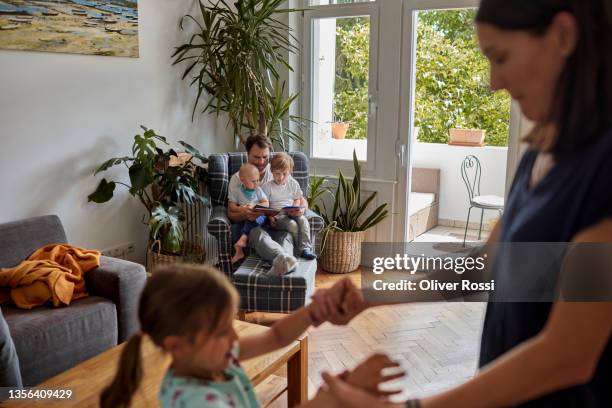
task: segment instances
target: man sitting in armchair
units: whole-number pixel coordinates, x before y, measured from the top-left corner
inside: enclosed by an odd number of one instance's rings
[[[269,273],[276,275],[282,275],[294,269],[297,264],[296,258],[286,248],[291,248],[294,244],[286,241],[282,245],[274,240],[265,226],[253,228],[249,235],[249,244],[263,260],[273,263]],[[269,163],[271,146],[269,139],[264,136],[256,135],[248,138],[245,144],[249,163],[255,166],[259,171],[261,185],[273,179]],[[262,213],[245,206],[228,207],[228,217],[232,223],[232,241],[237,240],[240,235],[240,223],[246,220],[255,221]],[[238,172],[231,176],[229,183],[229,191],[240,188],[241,183]],[[292,209],[288,215],[302,215],[304,210]],[[308,203],[304,199],[304,203],[307,208]],[[284,239],[290,239],[285,234]]]

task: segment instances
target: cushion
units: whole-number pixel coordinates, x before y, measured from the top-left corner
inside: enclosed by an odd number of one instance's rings
[[[435,193],[428,193],[410,192],[410,215],[415,214],[421,210],[428,207],[435,202]]]
[[[482,206],[500,208],[504,208],[504,198],[499,196],[489,195],[483,195],[479,196],[475,196],[472,201],[474,203]]]
[[[14,267],[25,259],[37,249],[45,245],[53,243],[67,243],[65,232],[59,219],[56,215],[29,218],[18,221],[0,224],[0,268]]]
[[[41,307],[30,310],[24,310],[4,305],[2,311],[10,330],[18,354],[24,386],[33,386],[110,348],[117,344],[117,316],[115,304],[106,298],[90,296],[73,302],[70,306],[57,308],[49,307]]]
[[[241,301],[240,309],[246,311],[287,313],[298,309],[308,303],[315,287],[315,277],[317,266],[316,260],[311,261],[300,259],[296,270],[283,276],[274,276],[267,273],[271,265],[257,256],[249,255],[233,275],[233,282],[240,295]]]

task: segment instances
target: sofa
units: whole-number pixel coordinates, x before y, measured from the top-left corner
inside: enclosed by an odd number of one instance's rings
[[[23,310],[7,304],[1,305],[1,315],[6,320],[17,354],[23,386],[33,386],[102,352],[122,342],[139,329],[137,314],[138,299],[146,280],[146,273],[144,267],[133,262],[101,256],[100,267],[85,273],[86,285],[89,296],[75,301],[66,307],[43,306],[29,310]],[[67,243],[67,238],[60,220],[55,214],[0,224],[0,268],[14,267],[40,247],[52,243]],[[1,360],[0,364],[9,364]]]
[[[208,184],[212,207],[211,217],[207,226],[208,232],[217,240],[218,258],[217,267],[231,279],[239,293],[241,300],[240,309],[244,312],[266,312],[289,313],[306,304],[314,291],[317,262],[300,259],[296,270],[283,276],[272,276],[267,273],[271,265],[254,253],[249,254],[240,265],[231,265],[231,260],[233,248],[232,244],[238,237],[231,237],[231,224],[227,216],[229,178],[237,172],[242,164],[247,162],[247,153],[238,152],[232,153],[214,154],[209,157],[208,171],[209,177]],[[309,175],[309,159],[301,152],[290,153],[294,161],[293,177],[299,184],[305,195],[308,191]],[[311,240],[314,248],[317,235],[324,227],[324,221],[319,215],[307,209],[305,215],[309,221],[311,233]],[[288,253],[295,252],[291,236],[287,232],[278,231],[271,234],[273,238],[283,246]]]

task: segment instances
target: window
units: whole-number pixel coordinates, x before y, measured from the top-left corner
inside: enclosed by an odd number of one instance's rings
[[[375,20],[369,3],[333,9],[323,7],[314,11],[310,11],[306,21],[310,47],[306,55],[311,55],[308,70],[310,77],[310,102],[308,119],[312,120],[310,139],[310,158],[352,160],[354,150],[359,160],[366,161],[368,156],[368,142],[373,136],[376,111],[372,81],[375,65],[371,56],[375,55],[372,51]],[[332,4],[351,3],[358,3],[346,1]],[[323,4],[322,0],[314,3]]]
[[[486,130],[486,144],[490,146],[508,146],[511,101],[508,92],[492,92],[489,87],[489,63],[479,49],[474,29],[475,8],[460,8],[458,9],[436,9],[419,11],[417,17],[415,126],[419,128],[418,137],[419,142],[436,143],[447,143],[449,139],[449,131],[453,128]]]
[[[310,0],[309,3],[310,6],[321,6],[328,5],[349,4],[358,3],[371,2],[376,0]]]

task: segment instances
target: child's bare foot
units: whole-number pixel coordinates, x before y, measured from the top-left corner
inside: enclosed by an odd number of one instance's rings
[[[234,245],[235,253],[231,260],[231,263],[235,263],[239,261],[245,257],[244,251],[243,250],[243,246],[239,246],[238,243]]]
[[[248,237],[246,235],[242,235],[235,245],[234,244],[235,254],[230,261],[233,263],[237,262],[240,260],[245,257],[244,251],[243,248],[246,247],[248,241]]]

